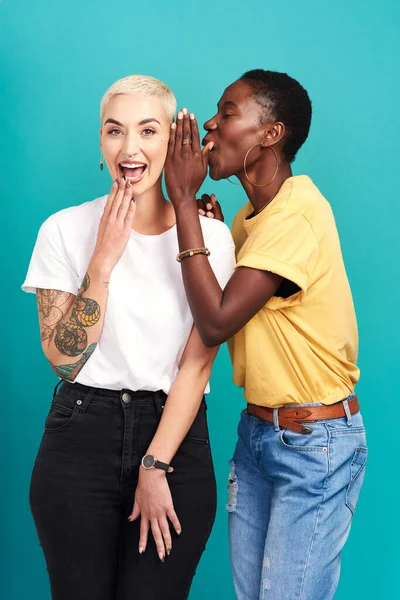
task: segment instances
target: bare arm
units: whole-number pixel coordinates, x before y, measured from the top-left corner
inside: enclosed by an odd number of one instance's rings
[[[207,258],[203,254],[182,260],[182,272],[188,301],[197,327],[204,343],[211,347],[222,343],[230,338],[242,328],[268,301],[276,292],[281,284],[283,278],[271,272],[244,267],[238,268],[234,273],[223,292],[217,281]],[[176,214],[179,245],[181,251],[204,246],[204,241],[198,215],[195,195],[207,172],[207,162],[206,153],[201,154],[198,128],[196,120],[178,112],[177,125],[172,124],[165,173],[167,189]],[[192,144],[182,144],[182,139],[190,139]]]
[[[73,381],[93,353],[100,338],[103,327],[108,294],[108,287],[111,273],[125,249],[129,238],[135,212],[135,205],[132,201],[132,191],[124,179],[119,182],[114,182],[100,221],[95,249],[79,291],[77,295],[57,290],[37,289],[37,298],[42,345],[44,352],[56,374],[61,378]]]
[[[42,346],[44,352],[57,376],[66,380],[73,381],[93,352],[101,335],[108,294],[109,272],[101,267],[91,264],[85,276],[77,296],[57,290],[37,289],[37,299]]]
[[[147,451],[163,462],[170,463],[196,417],[207,383],[210,377],[212,364],[218,351],[218,347],[210,348],[204,346],[196,329],[193,328],[181,361],[180,369],[171,389],[156,433]],[[134,520],[141,515],[139,550],[140,554],[145,550],[150,526],[156,543],[160,559],[164,560],[166,554],[170,553],[172,546],[172,541],[167,518],[169,518],[178,534],[181,532],[181,527],[173,506],[173,502],[166,475],[164,471],[157,469],[146,471],[140,466],[139,481],[135,496],[135,501],[130,520]]]

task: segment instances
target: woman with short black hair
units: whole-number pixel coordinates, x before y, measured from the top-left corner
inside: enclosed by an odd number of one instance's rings
[[[237,259],[235,272],[222,290],[203,254],[193,254],[182,262],[183,278],[194,321],[205,344],[211,346],[229,340],[235,384],[243,387],[247,406],[240,417],[237,446],[231,462],[228,508],[232,567],[238,600],[330,600],[334,596],[339,576],[341,550],[347,538],[364,475],[367,452],[365,432],[354,387],[359,377],[357,362],[358,340],[355,312],[331,207],[308,176],[292,176],[291,164],[308,135],[311,119],[311,102],[305,89],[288,74],[259,70],[250,71],[227,87],[218,103],[218,112],[206,122],[205,151],[201,152],[196,117],[183,108],[172,125],[166,168],[167,189],[176,211],[180,251],[204,247],[195,196],[209,168],[212,180],[237,176],[249,200],[234,218],[233,229]],[[222,213],[215,197],[204,195],[200,204],[201,214],[222,219]]]

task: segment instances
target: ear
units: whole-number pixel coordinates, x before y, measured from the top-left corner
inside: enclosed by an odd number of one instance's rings
[[[262,147],[268,147],[274,145],[282,140],[285,135],[286,130],[285,125],[281,122],[274,122],[276,123],[267,124],[264,130],[263,139],[261,143]]]
[[[100,128],[100,149],[102,152],[102,128]]]

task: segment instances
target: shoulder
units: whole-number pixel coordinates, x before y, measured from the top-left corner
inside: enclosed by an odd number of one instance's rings
[[[323,217],[329,215],[333,215],[331,207],[329,203],[318,188],[308,176],[298,176],[292,178],[288,187],[288,191],[282,199],[280,208],[286,210],[290,213],[297,213],[301,215],[312,223],[315,223]]]
[[[69,207],[52,214],[45,220],[40,229],[40,234],[49,236],[57,234],[62,236],[68,236],[68,234],[81,233],[86,229],[90,229],[93,225],[97,226],[107,199],[107,195],[91,201],[86,202],[80,205]]]
[[[225,249],[230,249],[234,247],[234,244],[231,232],[228,226],[224,223],[216,219],[200,216],[200,222],[202,229],[205,242],[206,245],[210,244],[222,251]]]

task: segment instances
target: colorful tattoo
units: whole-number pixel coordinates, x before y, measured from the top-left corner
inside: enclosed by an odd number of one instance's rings
[[[72,357],[78,356],[86,350],[88,341],[86,332],[84,328],[90,327],[96,324],[99,320],[101,315],[100,306],[95,300],[81,297],[88,289],[90,285],[90,279],[88,274],[86,274],[73,306],[72,312],[69,320],[65,323],[59,322],[56,328],[56,333],[54,339],[55,347],[64,355]]]
[[[66,379],[74,380],[77,375],[87,361],[93,353],[98,343],[92,343],[87,350],[76,363],[64,365],[52,365],[53,370],[57,376],[61,378]]]

